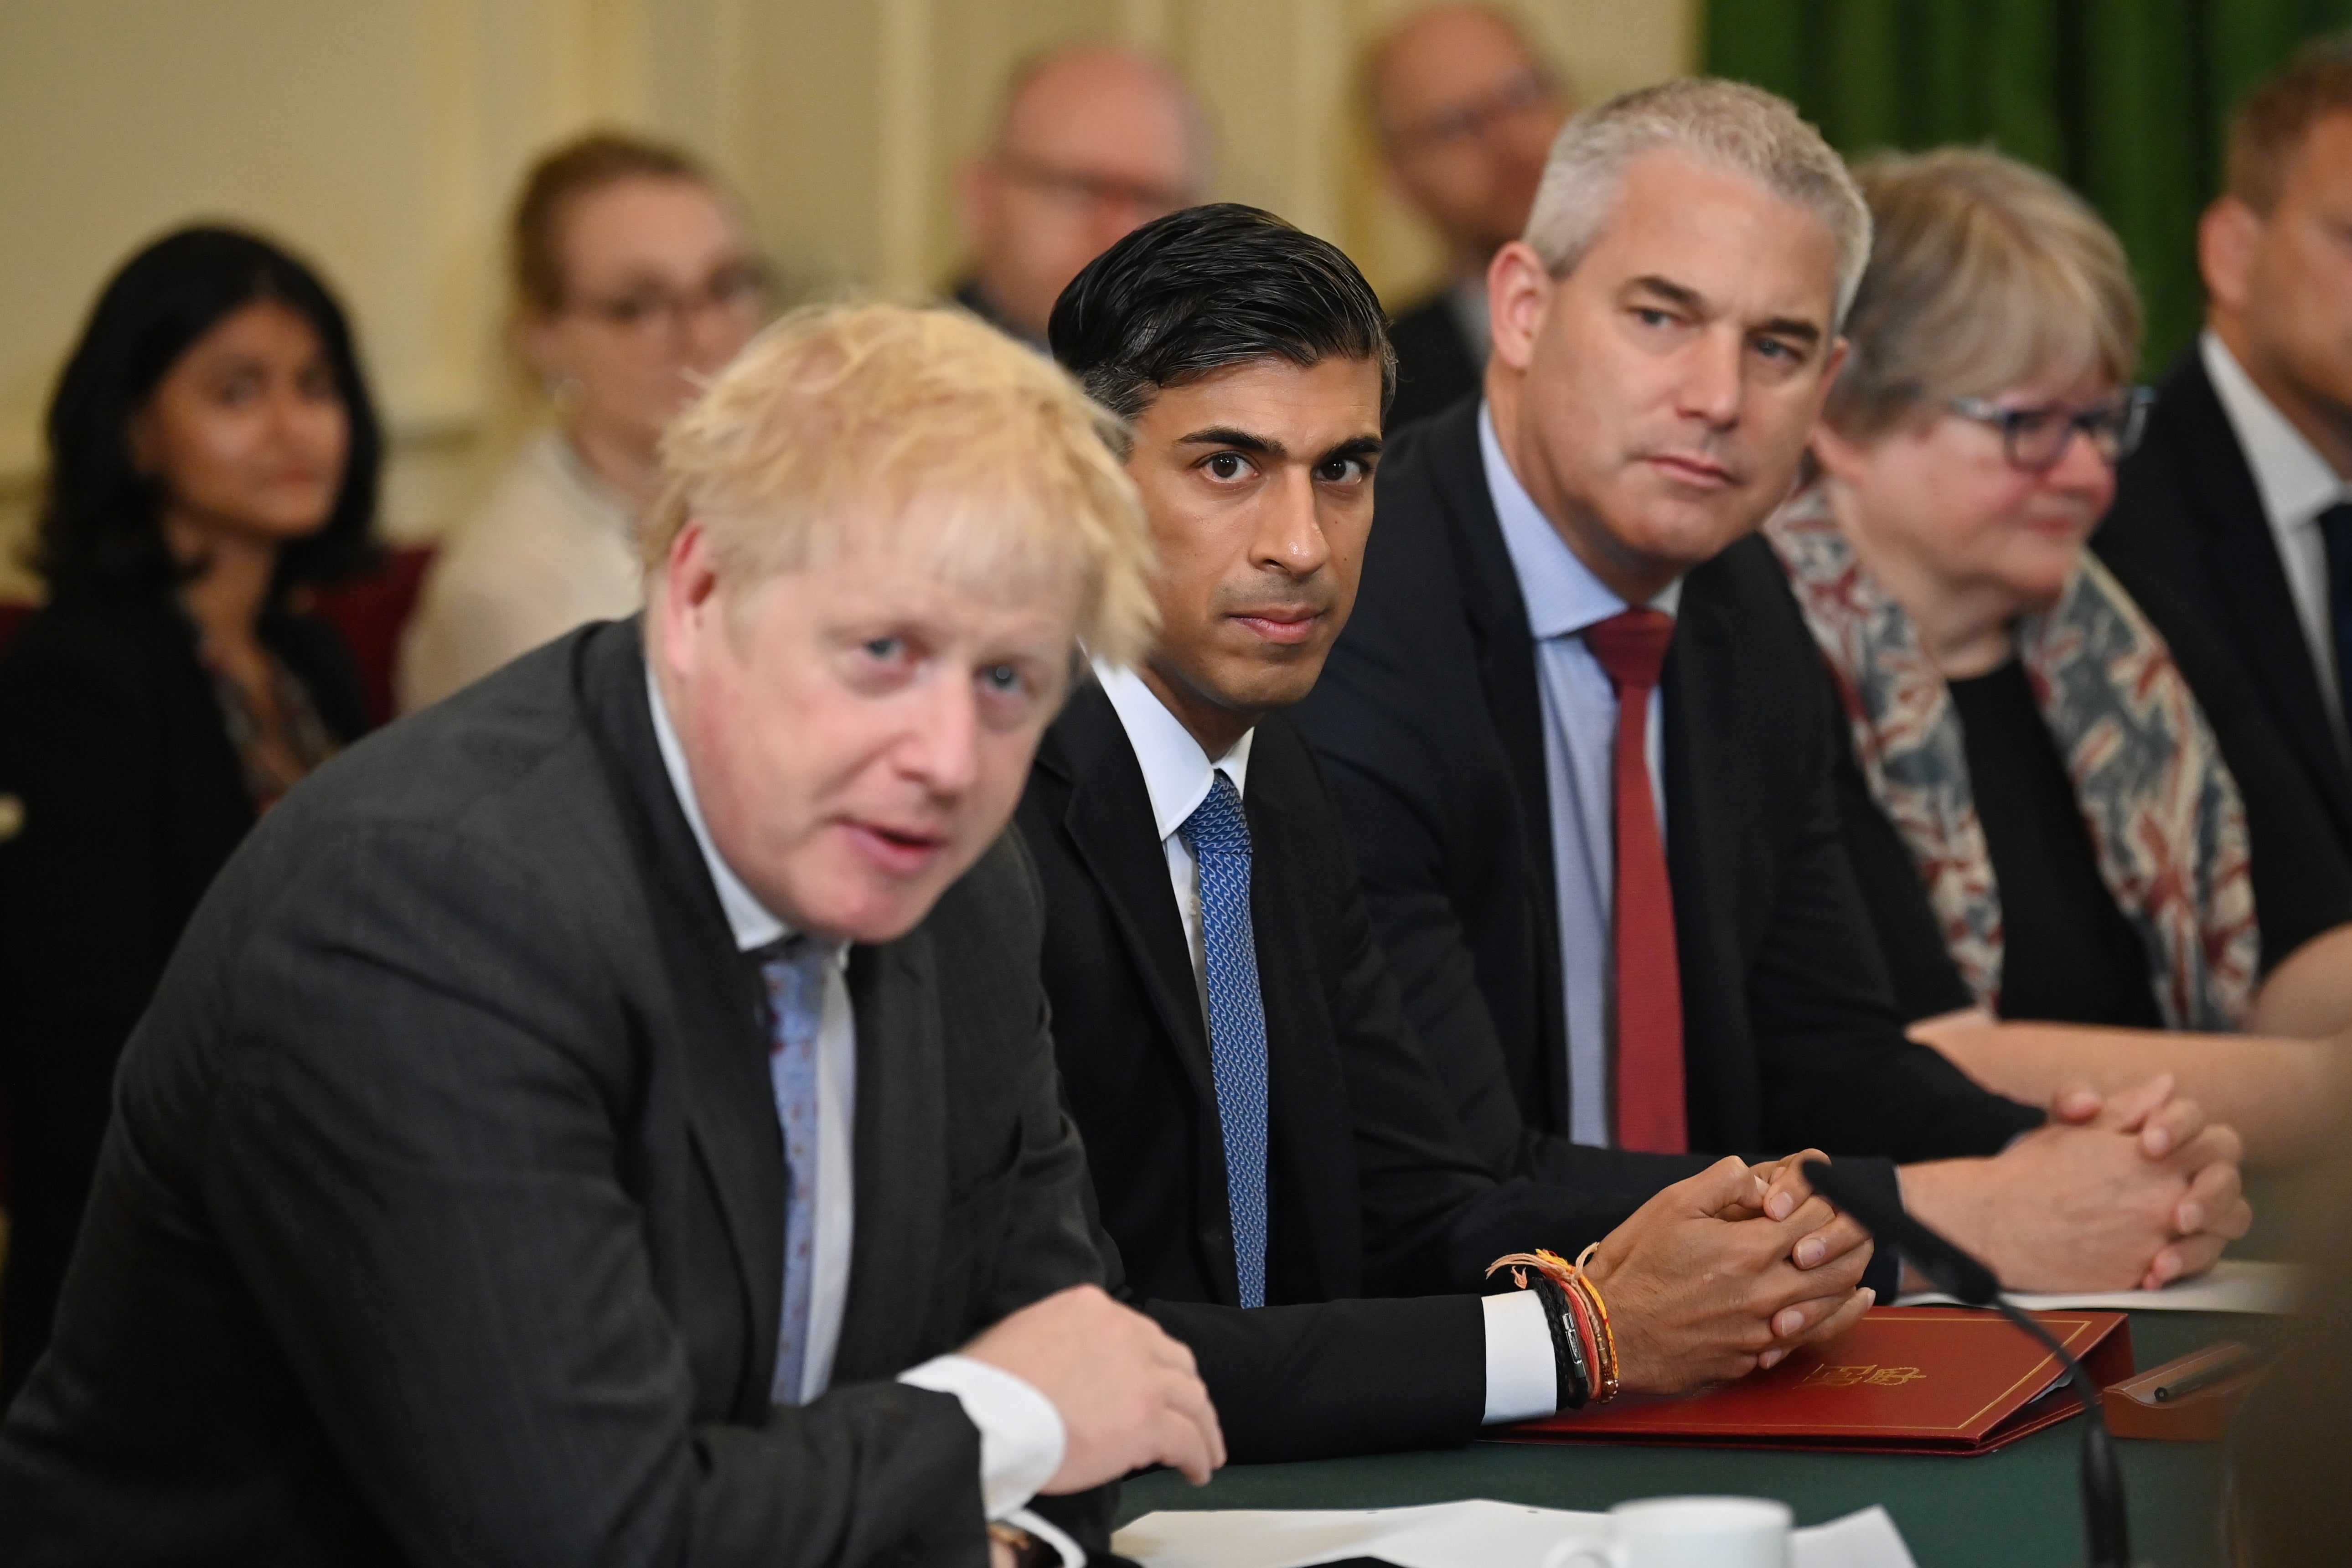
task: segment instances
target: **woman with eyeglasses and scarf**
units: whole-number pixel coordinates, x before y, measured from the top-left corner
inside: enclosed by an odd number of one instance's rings
[[[2352,873],[2229,654],[2202,635],[2161,587],[2107,569],[2086,548],[2115,492],[2115,464],[2136,441],[2150,395],[2128,381],[2138,357],[2141,312],[2120,243],[2087,205],[2048,175],[1984,150],[1874,157],[1856,169],[1875,220],[1873,256],[1845,327],[1852,353],[1812,442],[1812,479],[1766,526],[1819,647],[1852,743],[1842,774],[1843,830],[1896,993],[1916,1033],[2003,1094],[2045,1103],[2074,1083],[2111,1091],[2168,1068],[2210,1113],[2247,1136],[2249,1163],[2299,1153],[2322,1136],[2352,1015]]]

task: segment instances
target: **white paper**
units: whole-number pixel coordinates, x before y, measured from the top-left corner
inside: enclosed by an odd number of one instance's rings
[[[1374,1556],[1402,1568],[1538,1568],[1548,1550],[1563,1540],[1605,1531],[1609,1516],[1477,1500],[1459,1502],[1381,1510],[1160,1511],[1139,1518],[1113,1537],[1113,1550],[1150,1568],[1301,1568],[1357,1556]],[[1916,1568],[1894,1523],[1883,1508],[1874,1507],[1832,1522],[1792,1531],[1790,1568]]]
[[[2294,1310],[2301,1274],[2294,1265],[2224,1258],[2204,1275],[2172,1283],[2160,1290],[2008,1295],[2009,1301],[2025,1310],[2167,1310],[2280,1314]],[[1954,1298],[1941,1293],[1926,1292],[1901,1297],[1899,1306],[1956,1304]]]

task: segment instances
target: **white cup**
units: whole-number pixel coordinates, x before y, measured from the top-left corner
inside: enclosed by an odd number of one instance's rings
[[[1789,1568],[1789,1543],[1793,1517],[1789,1506],[1774,1500],[1732,1497],[1669,1497],[1628,1501],[1612,1508],[1610,1528],[1602,1533],[1562,1540],[1543,1558],[1543,1568]]]

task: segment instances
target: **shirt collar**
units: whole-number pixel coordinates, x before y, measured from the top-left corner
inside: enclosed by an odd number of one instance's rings
[[[1531,635],[1538,641],[1570,636],[1628,607],[1626,602],[1598,579],[1568,545],[1524,487],[1502,451],[1488,406],[1482,401],[1478,416],[1479,438],[1489,494],[1502,527],[1506,546],[1520,586]],[[1679,576],[1649,603],[1670,616],[1676,613],[1682,584]]]
[[[2345,487],[2325,458],[2260,389],[2217,335],[2209,330],[2200,334],[2200,348],[2204,366],[2244,452],[2273,527],[2281,531],[2305,523],[2345,495]]]
[[[1214,772],[1223,771],[1232,779],[1237,794],[1244,793],[1247,764],[1255,731],[1246,731],[1227,753],[1212,764],[1203,749],[1134,670],[1095,661],[1095,672],[1121,722],[1143,773],[1159,836],[1164,841],[1174,834],[1212,791]]]
[[[646,665],[646,684],[655,734],[667,775],[694,836],[740,951],[747,952],[771,945],[793,934],[791,928],[763,907],[716,851],[698,805],[685,756],[649,661]]]

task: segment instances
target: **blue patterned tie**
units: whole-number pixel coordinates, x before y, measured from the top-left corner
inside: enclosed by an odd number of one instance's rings
[[[1209,795],[1178,831],[1198,863],[1213,1080],[1223,1136],[1234,1247],[1243,1308],[1264,1306],[1267,1232],[1267,1042],[1251,918],[1251,840],[1239,794],[1226,773],[1216,772]]]
[[[771,1402],[781,1405],[800,1404],[811,1308],[817,1146],[817,1042],[823,1018],[829,951],[816,942],[795,935],[764,951],[760,968],[770,1003],[772,1085],[788,1164],[782,1300]]]

